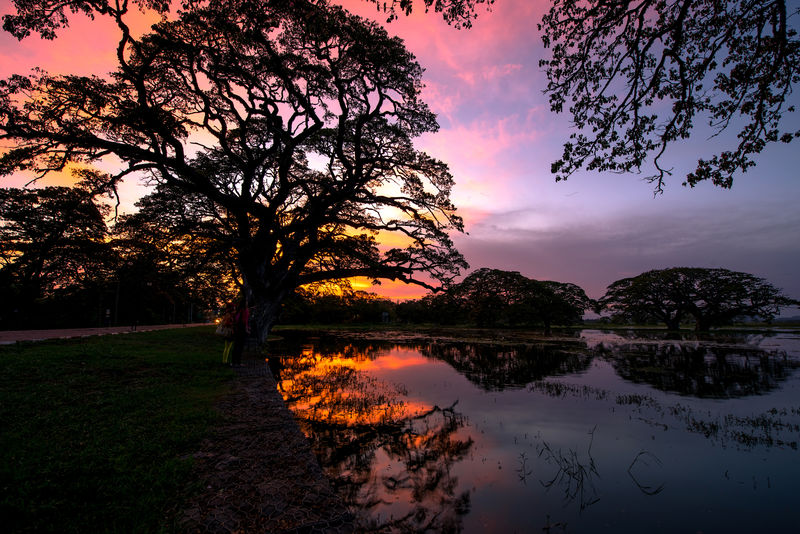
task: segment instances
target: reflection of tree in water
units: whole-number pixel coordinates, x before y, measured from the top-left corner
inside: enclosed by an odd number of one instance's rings
[[[452,407],[444,408],[417,405],[406,400],[404,389],[370,377],[364,370],[381,351],[348,345],[338,352],[324,356],[307,347],[300,356],[280,358],[281,376],[279,386],[289,406],[295,414],[302,429],[311,441],[317,458],[347,504],[356,511],[361,529],[366,532],[459,532],[462,528],[461,518],[470,508],[469,491],[457,493],[458,479],[451,474],[451,466],[464,458],[473,445],[472,440],[458,435],[466,420]]]
[[[557,467],[557,470],[552,478],[541,480],[542,485],[549,490],[554,487],[559,487],[563,491],[565,503],[577,501],[581,511],[594,504],[600,500],[599,494],[594,482],[600,476],[591,451],[596,426],[589,434],[591,438],[588,445],[585,459],[574,449],[570,449],[565,453],[560,449],[554,450],[544,439],[537,447],[537,452],[539,456],[544,458],[546,462]]]
[[[431,344],[421,349],[422,354],[435,359],[445,361],[472,382],[487,390],[499,390],[523,387],[531,382],[551,376],[573,373],[588,369],[592,359],[592,355],[578,350],[572,351],[560,349],[545,345],[530,346],[526,345],[507,346],[464,343]]]
[[[604,354],[622,378],[638,383],[646,383],[660,390],[699,397],[726,398],[762,394],[773,389],[791,373],[800,363],[788,358],[785,352],[770,352],[742,347],[694,346],[675,344],[660,345],[633,344],[622,346]]]

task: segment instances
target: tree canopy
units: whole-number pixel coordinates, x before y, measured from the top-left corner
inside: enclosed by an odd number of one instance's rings
[[[25,169],[40,176],[75,163],[90,164],[114,155],[123,165],[104,184],[111,187],[130,174],[145,175],[165,193],[197,207],[203,230],[214,229],[217,242],[232,249],[243,286],[255,309],[252,317],[261,341],[277,317],[280,304],[297,286],[317,281],[355,276],[396,279],[429,286],[448,281],[466,264],[446,232],[463,228],[449,197],[453,181],[446,165],[413,148],[413,137],[438,128],[434,115],[419,98],[422,70],[398,38],[390,38],[383,29],[319,0],[215,0],[185,3],[177,13],[153,26],[152,31],[136,39],[127,27],[128,2],[14,0],[19,12],[4,19],[5,27],[21,39],[33,31],[52,39],[67,20],[69,10],[110,17],[119,28],[118,65],[109,77],[53,76],[43,72],[28,76],[17,75],[0,83],[0,138],[12,146],[0,158],[2,175]],[[386,232],[402,234],[407,244],[383,250],[376,239]],[[144,0],[137,4],[165,13],[170,3]],[[424,272],[430,282],[416,276]]]
[[[738,317],[757,317],[770,322],[779,312],[781,307],[799,305],[798,301],[790,298],[766,281],[750,274],[722,269],[676,267],[668,269],[652,270],[631,278],[620,279],[609,285],[605,295],[599,301],[599,309],[609,310],[613,316],[637,322],[657,321],[665,323],[670,330],[678,330],[683,321],[693,318],[696,330],[704,331],[716,326],[730,324]]]
[[[0,189],[0,293],[5,304],[0,311],[0,319],[11,312],[8,306],[13,306],[17,314],[24,316],[29,306],[37,299],[47,297],[59,290],[63,291],[81,285],[82,281],[98,277],[103,268],[102,259],[109,251],[105,240],[107,233],[105,218],[109,208],[98,202],[94,193],[82,187],[49,187],[38,190],[11,188]]]
[[[594,303],[579,286],[569,283],[533,280],[515,272],[486,268],[481,268],[472,272],[462,281],[441,294],[426,297],[425,305],[439,321],[468,322],[481,326],[490,326],[504,325],[509,326],[538,324],[543,326],[548,335],[553,324],[568,325],[581,322],[584,311],[594,308]]]
[[[772,142],[789,143],[800,135],[782,120],[785,113],[795,111],[788,98],[799,78],[800,46],[797,36],[798,7],[791,7],[783,0],[624,0],[608,2],[601,0],[556,0],[541,22],[544,45],[551,48],[551,57],[540,62],[546,69],[551,109],[559,113],[567,108],[578,130],[564,146],[563,156],[551,166],[558,180],[565,179],[584,166],[590,170],[624,172],[639,170],[650,157],[656,170],[649,178],[660,192],[671,169],[662,160],[668,145],[690,136],[698,120],[706,120],[716,135],[729,127],[738,129],[736,146],[698,161],[695,170],[689,173],[684,183],[693,186],[706,179],[720,187],[731,188],[734,175],[755,165],[754,157]]]

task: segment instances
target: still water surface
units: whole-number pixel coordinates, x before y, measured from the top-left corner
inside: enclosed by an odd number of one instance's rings
[[[359,524],[369,532],[482,532],[664,533],[800,532],[800,379],[800,335],[791,332],[681,340],[648,339],[638,335],[585,330],[573,338],[513,344],[420,341],[403,343],[312,337],[289,338],[270,347],[270,362],[283,395],[313,446],[318,459],[344,499],[357,512]]]

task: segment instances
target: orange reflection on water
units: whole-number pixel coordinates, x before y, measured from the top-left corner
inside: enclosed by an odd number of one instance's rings
[[[470,489],[460,486],[454,467],[470,454],[474,444],[463,416],[453,406],[441,407],[411,398],[401,380],[419,373],[422,365],[430,365],[430,360],[414,347],[358,346],[349,344],[325,351],[309,345],[298,355],[281,358],[281,377],[288,377],[279,384],[285,399],[311,443],[327,475],[338,483],[340,496],[352,507],[369,509],[369,513],[361,518],[360,530],[370,532],[458,532],[462,516],[470,509]]]
[[[394,370],[425,363],[425,358],[418,354],[395,351],[387,353],[369,348],[360,350],[351,344],[336,352],[323,355],[312,346],[304,347],[299,356],[282,358],[281,364],[288,369],[284,376],[291,377],[281,381],[280,390],[293,411],[299,418],[336,425],[352,426],[385,425],[409,419],[432,409],[431,405],[406,399],[407,393],[402,385],[393,384],[379,378],[380,370]]]

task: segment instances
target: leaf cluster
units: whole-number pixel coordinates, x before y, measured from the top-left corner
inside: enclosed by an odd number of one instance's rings
[[[426,13],[432,10],[436,13],[441,13],[444,20],[458,29],[471,27],[473,22],[477,17],[476,8],[481,4],[486,4],[486,10],[490,11],[494,0],[420,0]],[[389,14],[387,22],[395,21],[400,14],[410,15],[415,4],[415,0],[392,0],[388,2],[381,0],[365,0],[376,4],[377,8]]]
[[[560,159],[551,165],[557,180],[565,179],[583,167],[589,170],[620,172],[639,171],[650,156],[656,171],[647,177],[660,193],[672,170],[661,161],[669,145],[689,137],[698,120],[705,120],[716,136],[730,127],[738,130],[734,147],[698,161],[695,170],[688,174],[684,185],[694,186],[707,179],[719,187],[731,188],[734,175],[755,166],[754,158],[770,143],[793,141],[800,133],[783,125],[784,115],[795,109],[787,102],[798,79],[800,48],[796,29],[798,9],[787,5],[784,0],[618,0],[556,0],[540,24],[544,45],[551,49],[551,57],[540,62],[546,69],[551,110],[558,112],[568,110],[578,131],[571,135]]]

